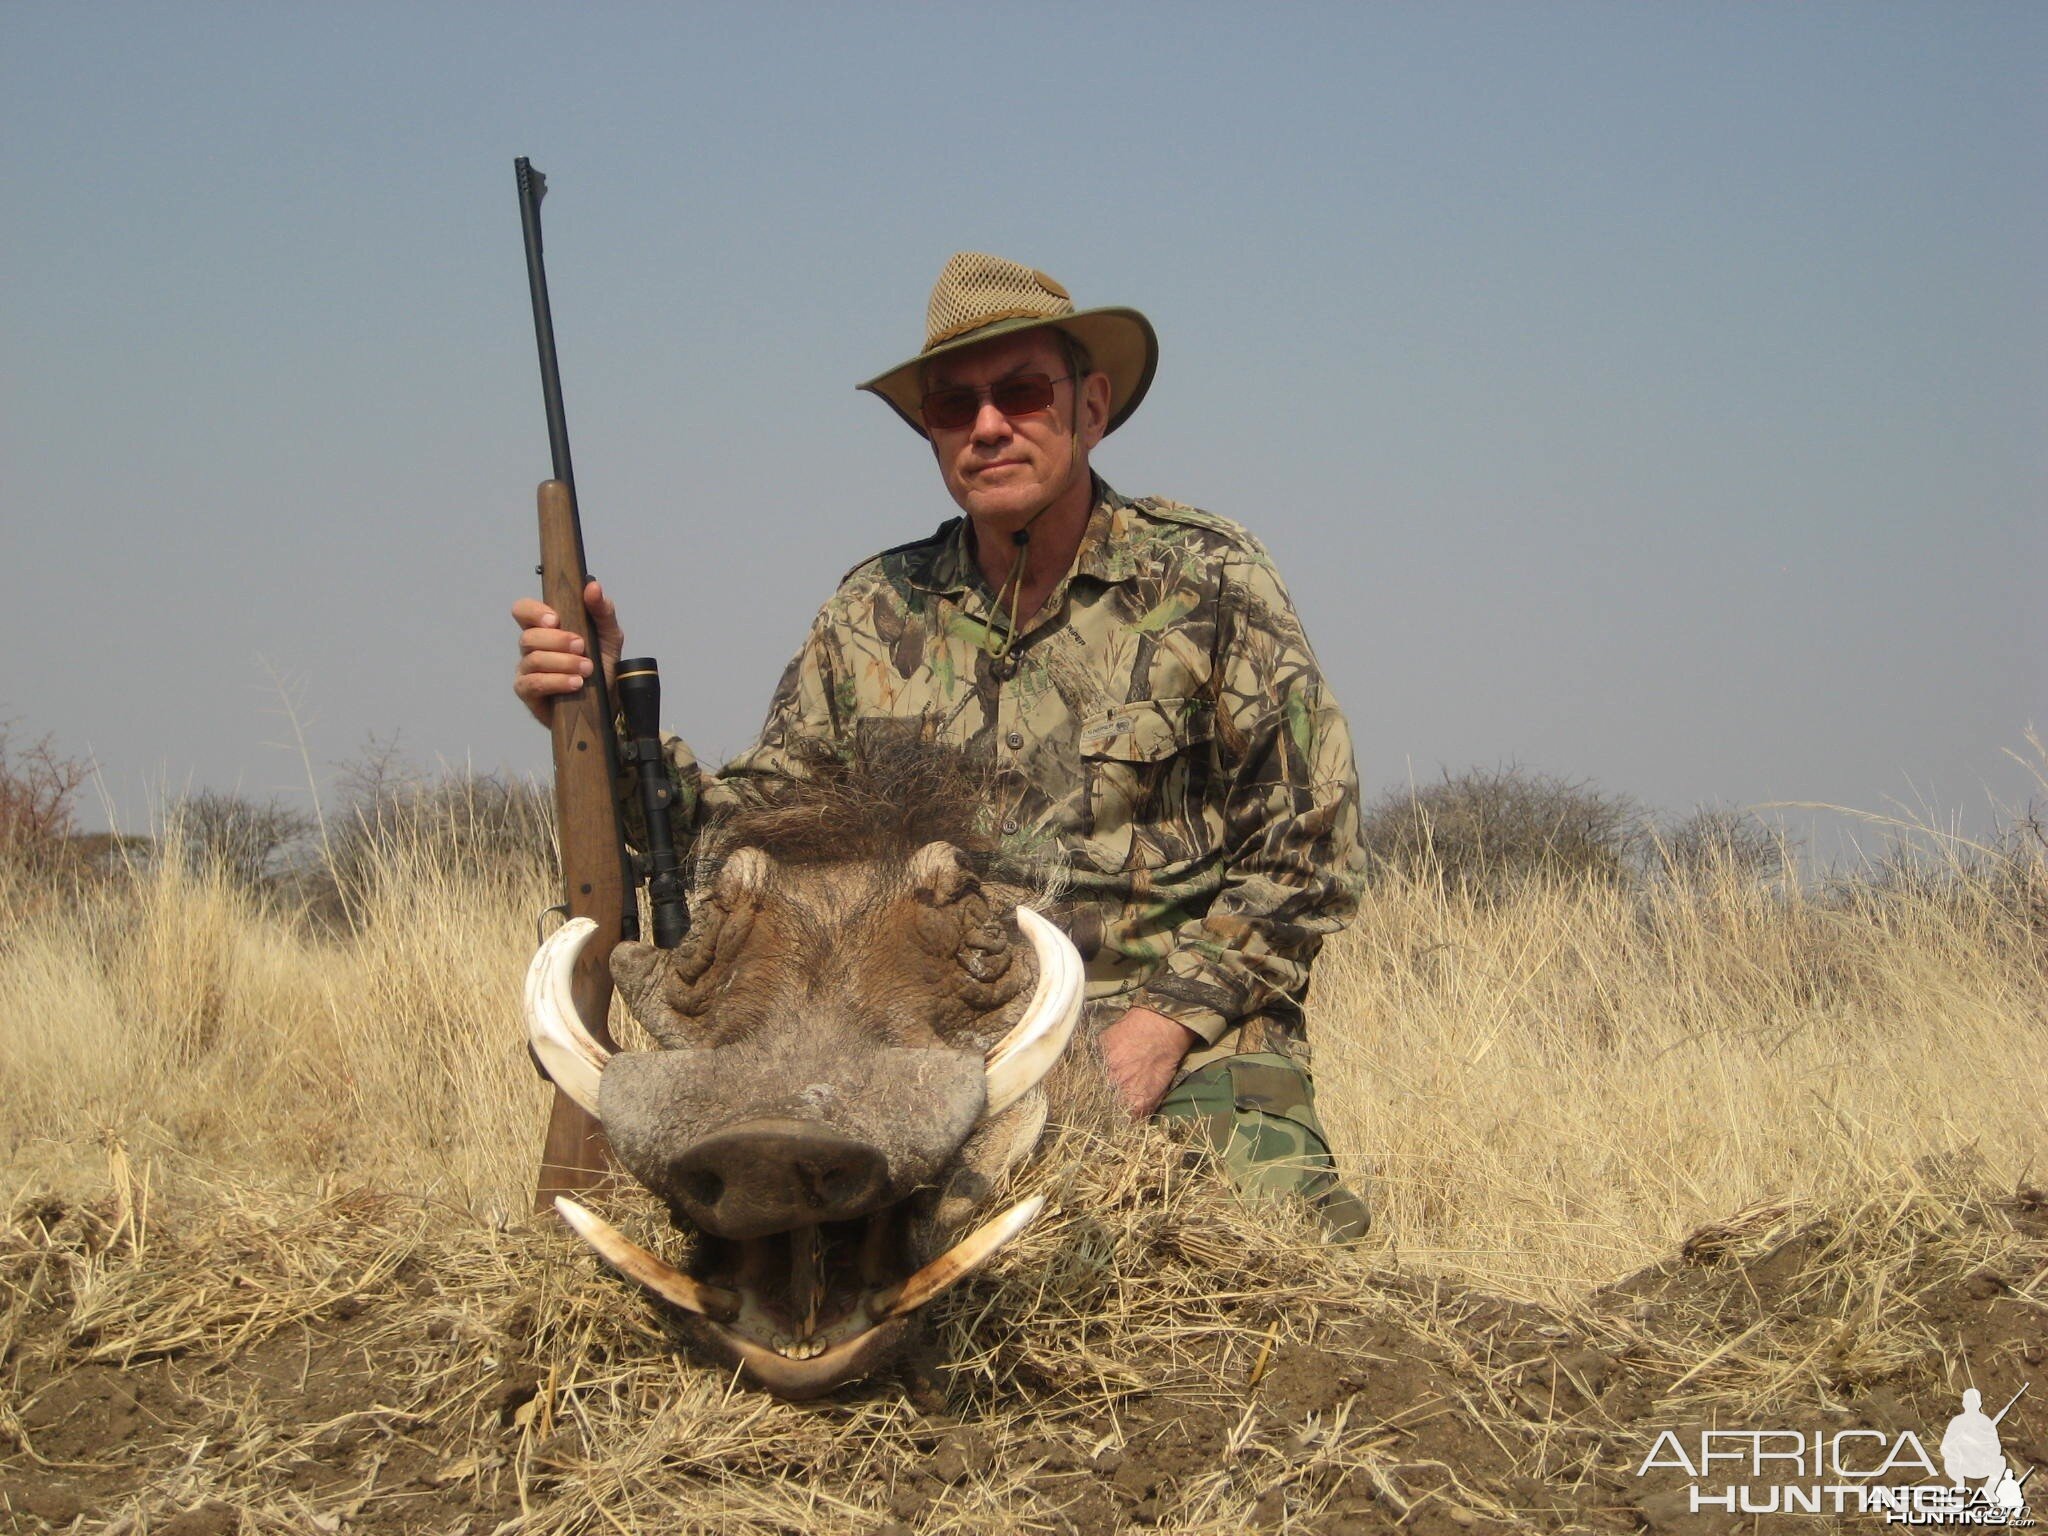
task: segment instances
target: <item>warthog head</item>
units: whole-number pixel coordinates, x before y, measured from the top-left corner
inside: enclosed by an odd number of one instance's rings
[[[1082,963],[1067,939],[1029,906],[974,827],[986,815],[958,758],[928,751],[813,763],[810,776],[756,787],[707,836],[691,930],[675,950],[623,943],[610,960],[620,993],[658,1049],[608,1054],[589,1037],[570,1002],[569,975],[591,925],[568,923],[537,954],[528,980],[528,1027],[538,1056],[558,1085],[600,1118],[619,1162],[703,1236],[686,1276],[573,1202],[557,1201],[566,1219],[614,1266],[682,1309],[694,1339],[781,1396],[812,1396],[870,1372],[891,1353],[917,1308],[988,1259],[1036,1218],[1043,1202],[1029,1199],[953,1241],[1002,1176],[1034,1146],[1047,1119],[1042,1079],[1069,1042],[1082,1000]]]

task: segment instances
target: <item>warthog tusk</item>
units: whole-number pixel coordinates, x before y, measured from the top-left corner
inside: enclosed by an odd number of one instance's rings
[[[611,1054],[586,1031],[575,1004],[571,982],[577,959],[597,925],[591,918],[575,918],[563,923],[538,949],[530,965],[524,995],[524,1006],[532,1047],[548,1077],[593,1117],[598,1116],[599,1079]]]
[[[637,1245],[604,1220],[567,1196],[557,1196],[554,1203],[558,1212],[574,1231],[617,1271],[684,1310],[719,1321],[731,1321],[740,1311],[740,1299],[734,1293],[693,1279],[677,1271],[655,1255]]]
[[[1084,965],[1070,940],[1054,925],[1029,908],[1019,906],[1015,914],[1019,926],[1032,943],[1039,965],[1038,983],[1024,1018],[988,1052],[986,1064],[986,1115],[991,1116],[1007,1108],[1044,1078],[1069,1043],[1083,1001]]]
[[[980,1268],[1035,1221],[1045,1206],[1045,1196],[1032,1196],[980,1227],[948,1251],[916,1272],[899,1286],[876,1296],[869,1302],[869,1314],[878,1321],[909,1314]]]

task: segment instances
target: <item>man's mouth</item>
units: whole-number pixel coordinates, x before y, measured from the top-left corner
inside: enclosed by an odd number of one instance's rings
[[[745,1368],[762,1385],[784,1397],[814,1396],[870,1371],[901,1335],[912,1313],[979,1269],[1032,1224],[1044,1209],[1044,1197],[1034,1195],[985,1223],[938,1257],[911,1272],[905,1256],[904,1202],[857,1221],[820,1224],[746,1240],[705,1239],[694,1276],[683,1274],[574,1200],[557,1196],[555,1207],[569,1225],[615,1269],[687,1314],[690,1331],[702,1342]]]

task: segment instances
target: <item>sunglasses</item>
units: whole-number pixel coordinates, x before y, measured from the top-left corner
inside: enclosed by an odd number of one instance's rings
[[[967,386],[944,388],[923,395],[920,414],[928,430],[956,430],[970,426],[978,416],[985,397],[1008,419],[1032,415],[1050,410],[1054,399],[1054,385],[1074,376],[1052,378],[1040,373],[1026,373],[1001,380],[984,388]]]

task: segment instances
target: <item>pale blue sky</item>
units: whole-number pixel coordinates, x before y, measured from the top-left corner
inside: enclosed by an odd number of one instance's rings
[[[152,782],[288,791],[298,782],[259,657],[299,682],[321,771],[380,733],[417,755],[538,771],[546,742],[510,698],[511,598],[532,585],[532,485],[548,471],[510,161],[525,153],[550,175],[549,259],[590,557],[669,680],[669,722],[716,758],[748,741],[779,670],[839,572],[874,549],[925,533],[953,510],[920,443],[853,383],[915,350],[928,286],[949,251],[987,248],[1054,272],[1082,301],[1145,308],[1164,341],[1158,386],[1097,462],[1122,491],[1167,493],[1247,522],[1273,548],[1356,731],[1368,791],[1478,762],[1589,776],[1657,803],[1929,799],[1967,813],[2030,782],[2002,753],[2048,715],[2043,419],[2048,400],[2048,9],[2031,5],[834,6],[148,6],[13,4],[0,11],[6,606],[25,644],[0,680],[0,717],[98,757],[125,822],[143,821]]]

